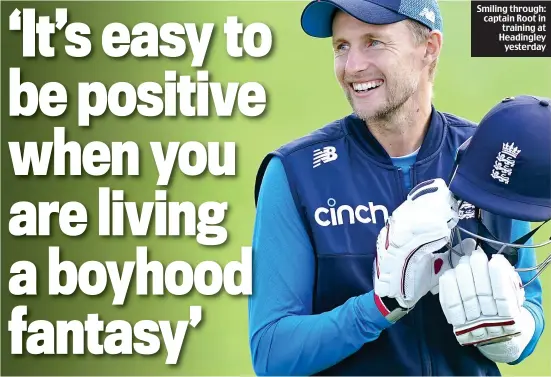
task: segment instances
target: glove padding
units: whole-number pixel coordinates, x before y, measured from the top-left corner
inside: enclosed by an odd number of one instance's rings
[[[508,363],[518,359],[534,334],[535,324],[533,317],[523,305],[525,298],[520,277],[511,264],[500,254],[493,255],[490,260],[481,248],[476,248],[460,259],[456,267],[445,272],[439,279],[439,297],[442,308],[447,320],[453,327],[456,338],[462,346],[472,345],[477,347],[481,353],[494,362]]]
[[[443,253],[449,249],[443,248],[450,242],[451,231],[457,223],[457,204],[443,179],[434,179],[420,184],[411,191],[406,200],[394,211],[384,227],[380,232],[377,241],[377,251],[374,269],[374,292],[376,296],[394,298],[402,308],[409,309],[415,306],[416,302],[437,285],[439,277],[445,270],[444,266],[447,255]],[[440,251],[441,255],[433,254]]]
[[[441,253],[441,252],[434,254],[435,258],[439,258],[443,260],[442,265],[441,271],[439,273],[432,277],[432,287],[430,291],[435,295],[439,293],[440,286],[439,285],[439,278],[448,270],[453,268],[458,265],[461,257],[465,256],[469,256],[476,247],[476,241],[471,238],[465,238],[458,244],[450,250]]]

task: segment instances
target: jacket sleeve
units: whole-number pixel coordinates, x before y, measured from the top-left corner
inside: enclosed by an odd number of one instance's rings
[[[312,375],[337,363],[356,351],[367,342],[374,341],[384,329],[391,325],[376,307],[372,291],[353,298],[329,312],[312,314],[312,305],[315,270],[315,255],[306,230],[291,195],[283,165],[275,156],[267,167],[260,190],[253,234],[253,292],[249,299],[249,341],[254,370],[257,375]]]
[[[532,354],[543,332],[545,323],[542,302],[542,287],[539,277],[525,287],[525,301],[524,306],[530,312],[534,318],[535,324],[535,331],[531,340],[519,358],[510,364],[513,365],[518,364]],[[533,267],[537,265],[536,254],[537,249],[529,248],[523,248],[519,250],[519,256],[516,268],[522,268]],[[515,220],[513,222],[511,238],[513,241],[526,234],[531,231],[529,223]],[[529,272],[520,272],[519,274],[524,285],[536,274],[534,270]],[[532,244],[532,239],[530,239],[527,244]]]

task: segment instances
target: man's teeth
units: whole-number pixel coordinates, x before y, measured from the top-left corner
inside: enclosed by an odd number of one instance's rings
[[[355,91],[366,91],[380,86],[384,82],[380,81],[371,81],[373,82],[361,83],[353,83],[353,87]]]

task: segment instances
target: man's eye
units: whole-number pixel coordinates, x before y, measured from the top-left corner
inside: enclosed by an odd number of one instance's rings
[[[341,43],[336,46],[335,50],[339,52],[344,51],[348,49],[348,45],[344,43]]]
[[[381,42],[377,40],[371,40],[369,44],[371,46],[375,46],[382,43],[383,42]]]

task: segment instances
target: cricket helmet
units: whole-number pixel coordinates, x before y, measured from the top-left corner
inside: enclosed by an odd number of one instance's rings
[[[456,197],[486,211],[512,219],[534,222],[551,220],[551,99],[542,97],[527,95],[506,98],[492,108],[482,119],[474,134],[459,149],[449,188]]]

